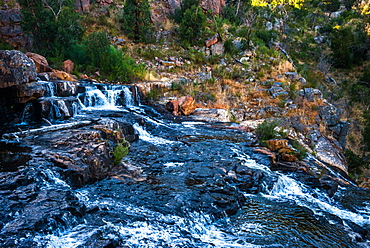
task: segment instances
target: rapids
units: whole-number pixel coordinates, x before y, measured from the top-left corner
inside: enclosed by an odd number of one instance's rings
[[[270,170],[268,157],[253,151],[253,134],[239,130],[227,128],[233,124],[197,122],[184,118],[176,118],[161,114],[151,107],[136,104],[140,100],[134,98],[126,86],[103,86],[87,86],[87,92],[79,97],[81,105],[76,119],[93,115],[97,116],[117,112],[123,115],[111,118],[125,119],[127,114],[140,118],[143,123],[132,123],[139,140],[131,144],[130,151],[114,175],[76,189],[64,182],[58,172],[51,169],[44,170],[44,181],[40,183],[40,187],[46,190],[57,190],[70,192],[79,204],[86,209],[80,219],[66,213],[61,220],[63,224],[50,230],[38,232],[29,231],[28,242],[18,247],[26,247],[29,243],[36,247],[65,248],[80,247],[273,247],[370,247],[369,237],[365,232],[370,230],[370,191],[351,186],[339,188],[332,198],[324,190],[307,185],[298,173],[285,173]],[[9,166],[6,162],[16,160],[15,154],[22,156],[23,148],[15,148],[10,158],[2,154],[3,167]],[[27,162],[27,156],[22,159]]]

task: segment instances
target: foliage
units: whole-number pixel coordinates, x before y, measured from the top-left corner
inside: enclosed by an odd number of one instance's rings
[[[128,37],[136,42],[144,42],[149,43],[153,38],[153,28],[151,23],[151,19],[150,6],[148,0],[126,0],[125,5],[123,9],[123,20],[122,18],[123,25],[123,29]]]
[[[117,165],[122,161],[123,157],[127,156],[127,155],[129,151],[129,143],[127,142],[121,142],[123,143],[118,143],[118,144],[114,149],[113,153],[114,165]]]
[[[280,136],[278,131],[276,129],[280,123],[279,121],[275,120],[263,120],[265,121],[258,125],[255,131],[256,135],[258,136],[260,141],[263,141],[275,138]]]
[[[21,5],[22,17],[22,29],[32,37],[35,51],[46,56],[56,57],[61,55],[63,57],[64,53],[67,49],[81,40],[83,33],[83,29],[78,21],[79,17],[80,17],[78,13],[74,11],[75,5],[75,1],[69,0],[19,0],[19,4]]]
[[[145,66],[142,64],[136,64],[135,60],[128,55],[117,49],[110,44],[107,33],[103,32],[94,32],[84,38],[81,44],[73,46],[68,55],[70,59],[85,67],[86,70],[92,69],[93,70],[99,70],[103,77],[107,78],[110,81],[121,81],[126,82],[137,79],[143,79],[145,75]]]
[[[0,41],[0,50],[12,50],[13,48],[13,46],[9,44],[4,41]]]
[[[355,23],[351,25],[341,25],[334,26],[331,35],[331,46],[333,61],[334,66],[341,68],[351,68],[354,64],[358,64],[366,58],[366,54],[368,50],[369,38],[366,33],[364,28],[363,23]]]
[[[198,45],[202,43],[201,37],[202,38],[205,32],[206,28],[206,17],[202,10],[201,6],[196,6],[194,5],[185,11],[181,22],[179,28],[178,33],[179,37],[183,42],[186,45]]]
[[[348,170],[350,174],[361,174],[364,167],[366,167],[366,164],[365,164],[363,159],[359,155],[355,154],[352,150],[348,149],[345,150],[345,155],[348,165]]]
[[[303,146],[296,140],[292,140],[291,143],[291,144],[298,152],[298,156],[297,156],[299,160],[301,160],[307,156],[308,150]]]

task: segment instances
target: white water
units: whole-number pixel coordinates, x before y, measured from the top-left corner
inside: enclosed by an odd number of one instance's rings
[[[187,246],[196,247],[200,242],[202,247],[216,247],[220,248],[229,247],[259,247],[239,239],[232,234],[228,234],[223,228],[215,223],[209,215],[198,213],[190,213],[185,217],[181,217],[173,215],[165,215],[161,213],[150,210],[144,207],[138,207],[130,205],[126,205],[118,202],[103,200],[89,201],[88,192],[81,191],[78,195],[79,199],[90,206],[94,205],[106,209],[113,209],[123,215],[127,215],[127,223],[117,222],[113,223],[109,221],[103,220],[104,224],[98,227],[81,224],[66,232],[61,232],[57,234],[43,235],[37,236],[33,239],[44,247],[57,248],[72,248],[85,243],[88,237],[101,231],[105,234],[105,238],[110,238],[116,240],[121,240],[123,246],[153,248],[166,246],[177,247],[189,247]],[[135,219],[146,219],[142,221],[130,221],[131,216]]]
[[[293,200],[297,205],[309,208],[315,212],[315,214],[321,215],[325,212],[335,215],[341,218],[341,219],[348,220],[360,225],[370,225],[370,217],[367,212],[367,214],[363,214],[360,212],[356,213],[348,210],[343,209],[335,202],[325,194],[315,189],[315,194],[318,197],[314,197],[309,188],[303,184],[285,175],[280,175],[278,180],[275,184],[272,190],[269,192],[268,196],[274,197],[280,200]]]
[[[370,225],[370,211],[365,210],[359,211],[357,213],[344,209],[340,206],[337,206],[335,201],[332,200],[328,195],[317,190],[313,190],[309,188],[302,183],[295,180],[285,175],[278,172],[272,172],[267,166],[258,163],[242,152],[235,147],[231,147],[231,150],[238,154],[236,158],[243,162],[244,165],[252,169],[258,169],[262,171],[267,175],[274,173],[278,174],[278,180],[274,185],[270,192],[261,195],[266,197],[273,198],[279,201],[283,200],[285,201],[290,200],[294,201],[297,205],[311,209],[316,215],[322,215],[326,212],[337,216],[344,220],[348,220],[360,225]]]
[[[133,126],[135,130],[139,136],[140,139],[153,144],[156,145],[168,145],[177,143],[178,142],[169,140],[159,137],[154,136],[149,133],[142,127],[138,124],[136,122]]]

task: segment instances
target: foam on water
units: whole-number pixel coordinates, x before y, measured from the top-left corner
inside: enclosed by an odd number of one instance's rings
[[[367,214],[363,214],[360,212],[356,213],[345,209],[343,209],[339,206],[330,198],[325,194],[320,192],[317,190],[314,192],[317,197],[314,197],[313,195],[307,187],[301,183],[285,175],[280,175],[278,180],[275,184],[273,188],[269,193],[269,196],[275,197],[278,199],[289,200],[293,200],[296,204],[313,210],[315,214],[322,215],[323,211],[337,216],[341,218],[341,219],[353,221],[355,223],[361,225],[370,225],[370,216]]]
[[[142,140],[146,141],[155,145],[168,145],[177,143],[176,141],[172,141],[159,137],[153,136],[138,124],[136,122],[133,126],[135,130],[139,135],[139,138]]]
[[[107,208],[116,209],[122,214],[126,214],[128,219],[131,216],[141,219],[146,219],[142,221],[113,222],[102,220],[104,224],[98,227],[89,226],[86,223],[78,225],[67,232],[42,236],[37,236],[33,239],[44,247],[63,248],[76,247],[83,244],[92,234],[104,232],[105,237],[115,240],[120,240],[123,246],[152,248],[165,246],[178,247],[256,247],[260,247],[245,242],[239,239],[232,234],[224,231],[221,227],[214,223],[210,216],[199,213],[190,213],[185,217],[181,217],[173,215],[166,215],[141,207],[137,207],[130,205],[125,205],[116,202],[102,201],[95,201],[95,205]]]

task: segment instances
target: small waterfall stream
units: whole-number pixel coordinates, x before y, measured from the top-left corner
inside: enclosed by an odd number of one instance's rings
[[[63,228],[37,234],[31,238],[39,247],[63,248],[74,247],[221,247],[370,247],[369,237],[360,237],[355,227],[370,231],[370,195],[368,191],[353,187],[340,187],[332,198],[325,191],[305,185],[294,173],[270,171],[266,157],[255,153],[249,145],[251,134],[239,130],[223,128],[216,123],[196,122],[188,120],[174,122],[161,116],[154,110],[145,106],[139,106],[129,87],[118,85],[96,85],[90,84],[85,86],[85,91],[76,97],[81,101],[74,104],[73,116],[77,118],[107,111],[120,113],[129,112],[142,119],[144,123],[134,123],[133,127],[139,137],[139,141],[132,143],[129,154],[123,159],[122,168],[116,175],[74,190],[54,172],[49,170],[44,170],[45,190],[58,190],[71,192],[73,199],[86,208],[85,214],[79,219],[66,213],[62,218]],[[57,100],[55,111],[69,112]],[[54,90],[50,87],[50,97],[55,97]]]

